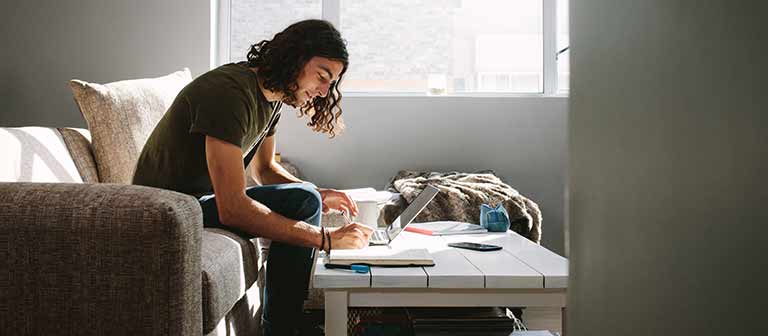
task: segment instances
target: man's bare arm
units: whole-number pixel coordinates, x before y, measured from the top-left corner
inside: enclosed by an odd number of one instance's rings
[[[248,197],[245,192],[245,174],[242,164],[242,153],[239,147],[214,137],[206,136],[206,156],[209,173],[213,185],[220,223],[238,229],[254,235],[296,245],[319,248],[322,241],[322,235],[319,228],[305,222],[290,219],[275,212],[264,205]],[[342,249],[367,247],[372,230],[364,225],[353,223],[331,231],[330,236],[333,242],[333,247]],[[326,251],[329,245],[325,244]]]
[[[299,182],[303,182],[284,169],[279,163],[275,161],[275,146],[274,135],[266,138],[259,148],[252,162],[249,166],[249,173],[252,178],[262,184],[275,184]],[[329,210],[329,204],[340,210],[344,210],[352,216],[356,216],[358,212],[357,204],[347,195],[332,189],[316,188],[323,196],[323,212]],[[330,195],[330,203],[328,200],[328,195]]]
[[[279,163],[275,161],[275,141],[274,136],[269,136],[264,139],[257,152],[254,156],[252,164],[249,164],[251,177],[255,180],[259,181],[263,184],[280,184],[285,183],[304,182],[294,176],[283,168]]]
[[[252,199],[245,194],[245,174],[242,165],[242,152],[239,147],[213,137],[206,136],[205,143],[209,174],[213,185],[220,223],[239,229],[257,236],[263,237],[278,241],[309,247],[320,247],[321,237],[320,229],[304,222],[290,219],[275,212],[264,205]]]

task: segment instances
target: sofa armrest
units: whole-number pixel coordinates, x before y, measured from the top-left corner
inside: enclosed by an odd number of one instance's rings
[[[200,335],[202,331],[201,296],[201,256],[202,216],[198,202],[193,197],[175,192],[139,186],[106,184],[22,183],[0,183],[0,334],[175,335]]]

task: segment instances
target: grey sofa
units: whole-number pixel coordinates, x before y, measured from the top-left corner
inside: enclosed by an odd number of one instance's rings
[[[263,272],[262,251],[257,240],[247,240],[223,230],[203,228],[200,208],[195,198],[175,192],[139,186],[110,184],[100,184],[90,145],[89,133],[83,129],[26,127],[22,128],[0,128],[0,335],[260,335],[260,302],[259,271]]]

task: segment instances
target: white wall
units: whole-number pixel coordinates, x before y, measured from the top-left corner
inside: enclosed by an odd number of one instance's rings
[[[160,76],[189,66],[194,76],[208,70],[210,61],[210,2],[206,0],[141,0],[121,1],[89,0],[37,0],[33,1],[3,1],[0,5],[0,103],[0,126],[85,126],[67,83],[72,78],[101,83],[125,79]]]
[[[678,1],[656,0],[634,1],[592,0],[572,2],[572,87],[569,119],[570,165],[570,234],[569,335],[768,335],[768,325],[765,321],[766,257],[768,242],[768,189],[765,182],[768,165],[768,97],[765,93],[765,80],[768,73],[768,49],[766,44],[768,3],[755,1]]]
[[[372,186],[381,189],[398,170],[463,171],[493,169],[508,183],[539,204],[543,213],[543,245],[564,255],[563,213],[564,196],[566,113],[567,98],[537,98],[529,97],[507,98],[431,97],[344,97],[343,104],[347,131],[333,140],[310,131],[304,120],[297,119],[293,110],[286,109],[279,125],[278,148],[286,158],[297,164],[309,179],[321,185],[342,188]]]

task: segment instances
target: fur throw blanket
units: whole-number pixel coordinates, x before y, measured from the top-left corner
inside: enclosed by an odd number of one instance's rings
[[[447,220],[479,224],[480,208],[483,203],[495,206],[501,202],[509,214],[511,225],[511,229],[534,242],[540,243],[542,215],[537,204],[522,195],[517,191],[502,181],[491,171],[484,171],[473,173],[447,172],[449,173],[430,172],[402,171],[392,178],[387,188],[391,192],[401,193],[401,198],[397,201],[388,203],[381,210],[380,220],[390,224],[402,211],[429,183],[441,190],[432,202],[415,218],[413,222],[421,222]]]

